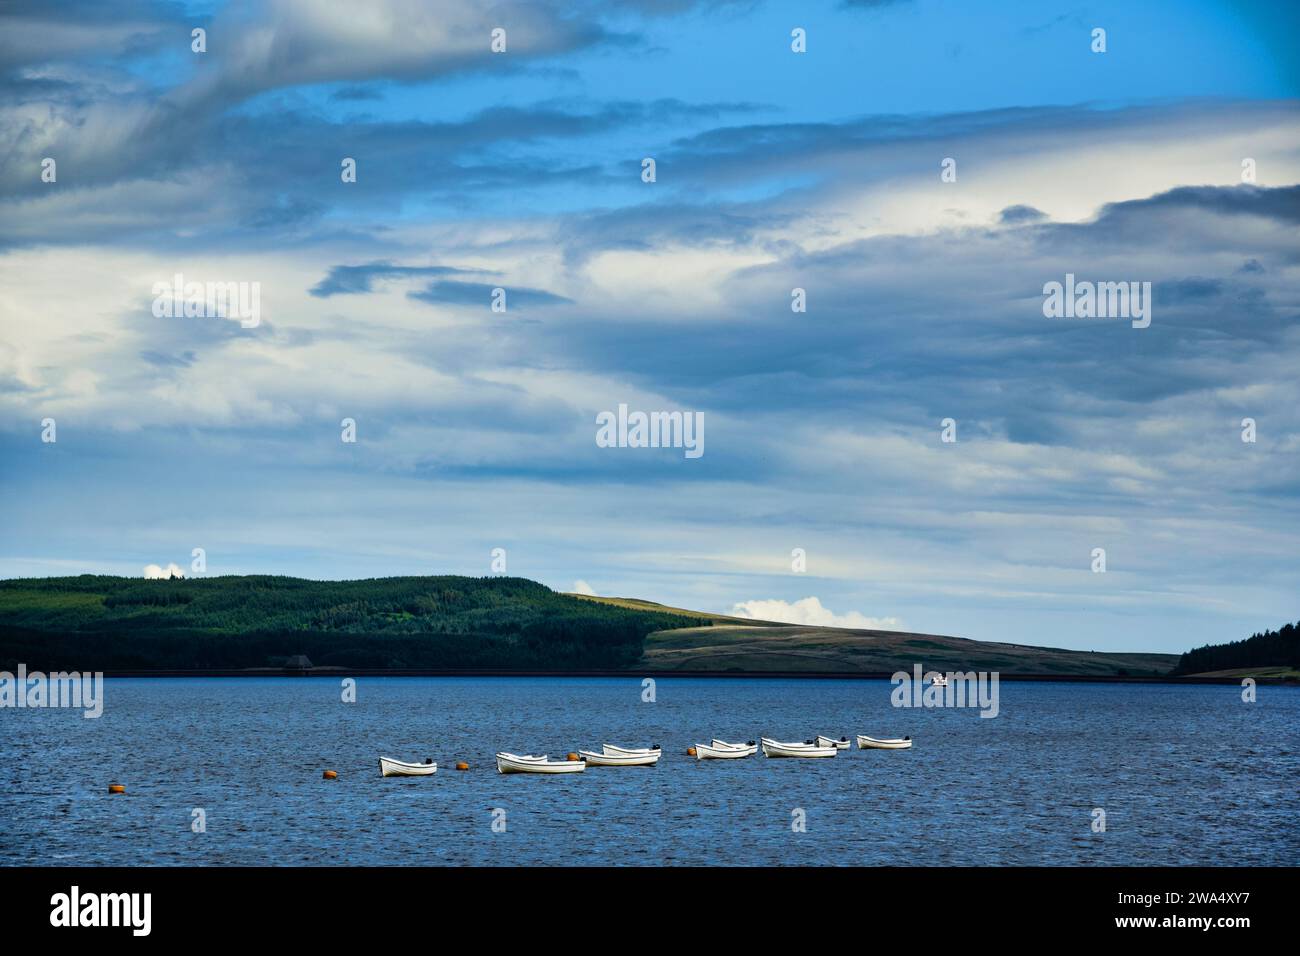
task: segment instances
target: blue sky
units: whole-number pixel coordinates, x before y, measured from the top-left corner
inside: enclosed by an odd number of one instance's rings
[[[491,549],[506,548],[509,572],[549,584],[706,609],[1083,648],[1176,651],[1293,621],[1300,563],[1297,229],[1300,224],[1300,11],[1272,3],[665,2],[488,4],[394,0],[344,6],[300,0],[217,4],[76,1],[6,5],[0,43],[0,576],[135,573],[207,550],[209,574],[269,572],[325,577],[488,572]],[[1069,274],[1096,281],[1148,281],[1154,289],[1152,325],[1044,318],[1042,287]],[[703,413],[707,451],[596,447],[596,414],[619,406]],[[155,318],[152,287],[179,272],[191,280],[258,282],[262,322],[252,329],[229,317]],[[192,28],[207,29],[207,53],[190,51]],[[357,443],[340,442],[342,418],[357,421]],[[506,28],[506,53],[487,49],[496,26]],[[357,160],[357,182],[340,181],[342,158]],[[807,30],[807,53],[790,51],[793,28]],[[794,287],[807,290],[808,312],[790,311]],[[944,418],[957,421],[957,442],[939,441]],[[57,443],[40,441],[44,418],[57,421]],[[508,290],[504,314],[489,308],[495,287]],[[657,182],[641,181],[643,158],[656,159]],[[1257,421],[1257,442],[1240,441],[1245,417]],[[44,158],[57,160],[57,181],[41,181]],[[956,182],[940,180],[946,157],[957,160]],[[791,571],[793,549],[807,552],[807,571]],[[1106,52],[1091,51],[1095,27],[1106,29]]]

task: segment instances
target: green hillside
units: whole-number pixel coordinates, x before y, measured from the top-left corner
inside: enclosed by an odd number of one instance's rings
[[[640,659],[644,637],[652,631],[700,623],[698,618],[598,604],[554,592],[538,583],[518,578],[408,577],[345,581],[312,581],[275,575],[161,580],[84,575],[76,577],[0,581],[0,668],[12,670],[18,661],[46,670],[227,669],[280,666],[291,655],[306,654],[316,666],[410,669],[483,668],[546,670],[615,669],[632,666]]]

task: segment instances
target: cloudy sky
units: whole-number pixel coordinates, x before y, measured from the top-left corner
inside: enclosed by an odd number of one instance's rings
[[[1300,590],[1300,65],[1297,8],[1268,2],[969,3],[949,1],[486,3],[463,0],[267,0],[211,4],[19,0],[0,7],[0,575],[132,574],[207,552],[208,573],[281,573],[320,578],[488,571],[492,548],[505,548],[509,571],[560,589],[639,597],[706,610],[1084,648],[1176,651],[1294,621]],[[1069,274],[1082,280],[1151,282],[1152,322],[1045,318],[1042,287]],[[703,413],[705,454],[689,460],[680,448],[598,448],[595,416],[618,407]],[[154,315],[154,284],[185,280],[258,283],[261,321]],[[807,312],[791,310],[793,288],[805,289]],[[341,441],[342,419],[356,421],[356,442]],[[791,51],[793,29],[806,31],[806,53]]]

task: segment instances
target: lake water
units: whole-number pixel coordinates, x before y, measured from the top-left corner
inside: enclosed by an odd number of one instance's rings
[[[520,678],[359,678],[356,703],[342,703],[339,679],[317,678],[213,679],[109,679],[101,719],[84,719],[79,711],[0,709],[0,864],[474,864],[479,865],[862,864],[1294,864],[1300,855],[1299,689],[1264,686],[1253,704],[1242,703],[1239,687],[1003,682],[999,717],[983,720],[974,709],[894,709],[888,682],[748,679],[659,679],[654,703],[643,702],[640,679]],[[699,762],[685,755],[686,746],[711,738],[802,740],[816,734],[914,737],[911,751],[845,751],[828,760],[747,759]],[[663,745],[664,756],[655,768],[594,768],[570,776],[499,775],[492,756],[498,750],[559,756],[607,742],[627,746]],[[440,769],[430,778],[380,778],[376,763],[379,754],[410,760],[436,759]],[[193,808],[204,809],[207,832],[192,833]],[[1105,833],[1092,833],[1093,808],[1105,809]],[[505,810],[505,833],[491,828],[495,809]],[[795,810],[803,810],[807,832],[792,830]],[[124,783],[126,796],[109,796],[108,783]]]

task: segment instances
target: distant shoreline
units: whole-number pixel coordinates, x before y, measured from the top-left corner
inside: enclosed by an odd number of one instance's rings
[[[525,578],[450,575],[323,581],[267,575],[153,579],[79,575],[40,579],[0,580],[0,660],[52,669],[110,672],[122,676],[243,676],[300,671],[325,675],[356,666],[356,673],[399,676],[516,675],[618,676],[637,672],[657,676],[765,676],[777,678],[880,679],[923,662],[933,669],[1025,675],[1165,676],[1180,664],[1172,653],[1085,651],[913,632],[798,625],[714,615],[637,599],[567,595]]]
[[[545,671],[529,670],[358,669],[318,667],[305,670],[272,668],[177,670],[105,670],[104,678],[247,678],[284,677],[307,678],[380,677],[426,677],[615,678],[638,679],[708,678],[840,680],[889,680],[894,672],[718,671],[596,670]],[[1081,675],[999,674],[999,681],[1025,681],[1079,683],[1160,684],[1201,684],[1240,685],[1242,677]],[[1256,684],[1279,685],[1300,685],[1294,678],[1256,677]]]

